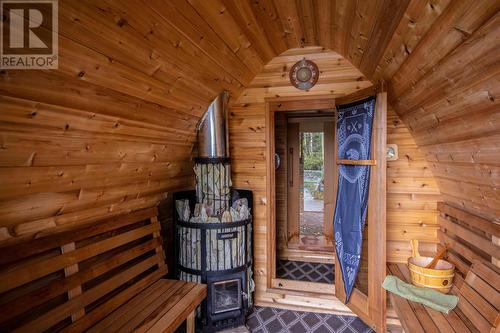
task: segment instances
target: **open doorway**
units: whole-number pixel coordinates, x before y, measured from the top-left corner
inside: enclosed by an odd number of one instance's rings
[[[267,219],[266,230],[267,286],[269,292],[293,298],[292,302],[302,302],[305,296],[306,302],[327,300],[340,301],[334,305],[335,309],[345,309],[346,295],[340,265],[336,264],[333,242],[333,215],[338,181],[337,164],[349,165],[349,160],[337,158],[336,137],[336,130],[342,123],[336,124],[335,102],[344,107],[363,98],[360,94],[337,99],[312,97],[306,98],[279,97],[266,99],[266,155],[272,157],[267,159],[266,190],[266,213]],[[386,158],[387,112],[387,93],[379,93],[376,98],[371,145],[372,162],[370,170],[370,190],[368,196],[367,223],[364,233],[361,266],[352,294],[346,306],[366,322],[383,331],[385,330],[385,290],[380,287],[385,276],[386,246]],[[300,193],[303,193],[303,172],[299,155],[300,149],[290,149],[288,138],[297,138],[296,147],[300,147],[300,125],[291,125],[301,120],[318,120],[323,117],[332,119],[323,123],[323,172],[324,182],[323,197],[324,215],[323,234],[309,242],[300,231]],[[296,272],[292,278],[280,278],[279,259],[312,264],[326,264],[334,266],[333,283],[299,279],[301,271]],[[288,200],[291,196],[297,198],[297,204],[288,208]],[[299,195],[290,194],[288,187],[293,184]],[[296,131],[297,135],[289,136],[288,131]]]
[[[336,171],[334,165],[335,139],[334,112],[327,110],[312,110],[275,113],[275,140],[277,167],[275,171],[276,200],[277,204],[276,218],[277,224],[277,246],[276,277],[282,279],[322,283],[334,285],[333,214]]]
[[[318,244],[323,242],[324,232],[324,154],[324,133],[321,122],[310,123],[310,128],[301,128],[299,135],[300,157],[301,182],[302,190],[300,191],[299,232],[299,238],[303,244]],[[300,123],[305,127],[306,123]]]

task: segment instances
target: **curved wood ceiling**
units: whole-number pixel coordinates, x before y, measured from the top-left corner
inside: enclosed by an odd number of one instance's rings
[[[178,187],[189,185],[186,166],[195,139],[194,126],[215,94],[225,88],[238,97],[269,61],[290,48],[319,45],[341,54],[373,82],[387,81],[390,101],[426,154],[446,200],[496,218],[500,215],[499,175],[500,151],[498,92],[499,68],[499,0],[372,0],[368,1],[336,0],[169,0],[126,1],[118,0],[61,0],[59,4],[59,69],[55,71],[1,71],[0,90],[3,105],[23,113],[22,117],[3,115],[1,165],[5,167],[0,175],[14,192],[3,191],[2,197],[11,200],[7,206],[26,210],[26,216],[12,215],[7,226],[39,216],[47,226],[74,221],[78,216],[60,216],[89,205],[100,196],[93,192],[85,202],[67,208],[72,199],[83,197],[76,181],[66,186],[54,204],[40,212],[17,197],[27,194],[40,196],[42,189],[18,184],[11,179],[17,172],[30,185],[36,175],[46,177],[52,171],[54,178],[62,170],[24,170],[25,166],[53,167],[62,164],[72,166],[63,174],[104,173],[106,182],[120,187],[98,206],[106,214],[132,197],[142,196],[150,181],[156,181],[155,195],[142,199],[145,205],[173,186],[165,183],[172,179]],[[142,170],[133,190],[108,177],[125,167],[110,168],[109,163],[123,163],[124,159],[136,163],[153,163]],[[107,140],[118,132],[119,154],[110,156],[104,153]],[[168,164],[169,178],[160,178],[159,162]],[[50,162],[49,155],[55,151],[65,156],[61,162]],[[35,111],[40,109],[46,118],[39,124]],[[98,154],[89,154],[86,148],[85,139]],[[61,146],[71,147],[72,154],[57,150]],[[28,138],[25,134],[41,127],[45,132],[38,131]],[[6,239],[16,231],[2,229]],[[53,135],[61,137],[44,147]],[[27,145],[37,135],[41,141]]]

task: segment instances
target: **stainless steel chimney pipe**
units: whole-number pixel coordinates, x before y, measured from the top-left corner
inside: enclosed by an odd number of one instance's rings
[[[197,127],[198,147],[198,157],[213,158],[229,157],[228,117],[227,110],[227,103],[229,98],[229,94],[227,91],[223,91],[214,99],[201,119]]]

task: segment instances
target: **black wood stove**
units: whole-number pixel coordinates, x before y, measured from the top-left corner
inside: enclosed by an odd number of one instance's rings
[[[253,204],[252,191],[230,189],[229,166],[229,159],[196,159],[195,171],[197,178],[197,190],[174,193],[175,213],[174,223],[175,255],[176,260],[175,271],[178,279],[208,284],[208,296],[197,311],[198,327],[202,332],[212,332],[244,324],[247,313],[252,306],[252,294],[254,287],[252,275],[252,218],[250,214]],[[214,188],[221,190],[213,197]]]
[[[233,189],[231,181],[231,167],[229,155],[227,102],[229,95],[223,91],[213,101],[197,126],[198,146],[198,156],[195,160],[194,170],[196,178],[195,190],[175,193],[174,200],[175,271],[179,279],[193,282],[206,283],[208,287],[208,296],[197,311],[198,325],[202,332],[212,332],[244,324],[247,312],[253,305],[252,293],[254,289],[252,274],[252,219],[251,215],[253,200],[251,191]]]

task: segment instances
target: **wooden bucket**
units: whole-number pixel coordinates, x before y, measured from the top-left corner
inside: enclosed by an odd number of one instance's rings
[[[421,287],[427,287],[446,294],[449,292],[452,286],[455,266],[447,261],[440,259],[434,268],[424,268],[434,259],[431,257],[421,257],[418,250],[418,241],[414,240],[412,242],[412,257],[408,259],[408,265],[411,276],[411,280],[413,285]]]

